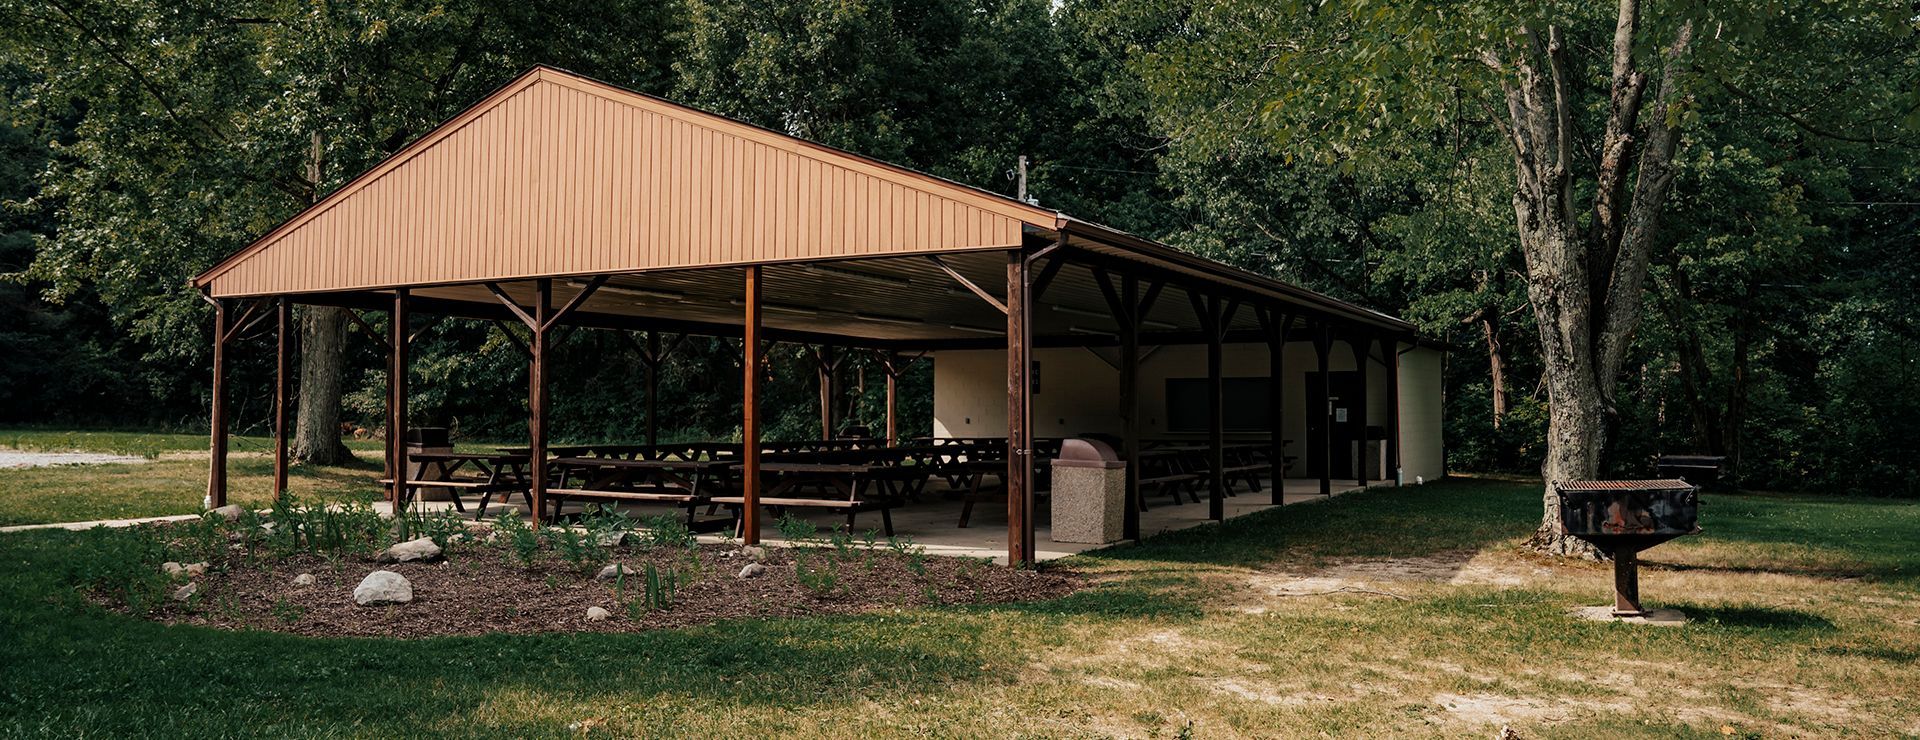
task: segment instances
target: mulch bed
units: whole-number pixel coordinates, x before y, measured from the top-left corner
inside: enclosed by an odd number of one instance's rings
[[[190,603],[169,603],[150,616],[165,623],[273,631],[305,635],[416,637],[497,633],[630,632],[699,625],[727,619],[857,614],[876,610],[935,605],[995,604],[1059,598],[1080,589],[1086,579],[1066,569],[1014,570],[971,559],[923,556],[916,571],[911,557],[888,550],[856,550],[840,553],[828,548],[765,548],[765,573],[745,579],[736,576],[749,560],[734,546],[709,545],[647,549],[625,546],[614,549],[612,561],[629,569],[624,591],[625,602],[643,602],[644,565],[678,573],[679,585],[672,605],[662,609],[628,609],[611,581],[594,580],[598,565],[584,573],[545,551],[531,568],[522,566],[505,546],[475,542],[456,545],[441,562],[389,564],[300,554],[281,559],[235,554],[195,579],[198,593]],[[366,607],[356,605],[351,592],[368,573],[385,569],[408,578],[415,598],[408,604]],[[810,570],[832,569],[837,575],[831,591],[803,585],[794,566],[798,556]],[[593,605],[612,611],[612,619],[589,623],[584,614]],[[299,588],[291,583],[302,572],[316,576],[314,585]]]

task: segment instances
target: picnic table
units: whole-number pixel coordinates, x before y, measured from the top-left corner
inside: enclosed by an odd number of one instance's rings
[[[702,529],[696,517],[698,507],[708,503],[715,489],[724,487],[730,469],[736,465],[735,461],[706,458],[673,457],[643,458],[572,456],[552,460],[561,485],[547,492],[553,499],[556,519],[564,502],[578,499],[673,504],[686,510],[689,528]],[[577,485],[568,486],[568,481],[579,480]]]
[[[475,515],[476,520],[483,518],[494,494],[520,492],[531,507],[527,454],[492,453],[448,451],[408,452],[407,459],[423,464],[423,476],[419,479],[401,481],[398,509],[404,509],[416,490],[427,488],[444,488],[452,492],[452,500],[457,511],[464,513],[465,508],[460,498],[461,492],[481,494],[481,500]],[[461,469],[472,467],[477,474],[459,475]],[[393,484],[392,479],[380,479],[381,484]],[[426,478],[427,471],[438,477]]]
[[[887,463],[768,461],[760,464],[761,472],[772,477],[774,482],[758,500],[758,504],[778,512],[788,508],[814,508],[845,512],[847,530],[853,531],[857,514],[866,511],[881,511],[884,534],[893,536],[891,511],[904,496],[903,489],[912,484],[915,476],[923,483],[928,472],[907,470],[908,466]],[[736,513],[746,504],[745,496],[712,496],[710,502],[731,507]]]

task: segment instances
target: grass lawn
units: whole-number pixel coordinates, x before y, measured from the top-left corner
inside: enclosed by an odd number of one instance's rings
[[[1505,724],[1527,737],[1913,736],[1920,727],[1920,507],[1912,503],[1767,495],[1706,495],[1701,520],[1708,533],[1650,550],[1641,581],[1648,605],[1683,608],[1696,621],[1672,629],[1572,621],[1567,608],[1610,601],[1607,567],[1536,559],[1515,549],[1537,516],[1537,484],[1459,479],[1425,487],[1355,494],[1079,556],[1071,564],[1097,577],[1094,588],[1057,601],[1015,606],[916,609],[863,616],[744,621],[641,634],[571,634],[422,639],[321,639],[157,625],[112,614],[86,603],[71,585],[125,551],[127,531],[0,534],[0,733],[30,735],[566,736],[575,722],[602,736],[795,736],[1092,737],[1491,736]]]
[[[0,430],[0,447],[41,452],[95,452],[146,458],[146,462],[118,464],[0,469],[0,526],[198,513],[206,491],[208,438],[204,435],[112,431],[90,432],[28,428]],[[376,440],[349,440],[360,462],[346,466],[293,466],[289,482],[291,490],[303,500],[329,500],[377,497],[382,443]],[[234,503],[264,507],[272,500],[271,438],[240,436],[231,438],[229,496]]]

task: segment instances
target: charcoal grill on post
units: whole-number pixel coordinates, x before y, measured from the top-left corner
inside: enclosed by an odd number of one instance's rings
[[[1592,544],[1613,556],[1615,575],[1615,617],[1647,616],[1639,601],[1637,570],[1639,552],[1677,537],[1699,533],[1697,487],[1679,479],[1660,480],[1594,481],[1562,481],[1554,484],[1566,533]]]

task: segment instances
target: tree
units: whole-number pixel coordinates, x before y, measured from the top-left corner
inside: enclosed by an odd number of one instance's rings
[[[39,239],[34,261],[19,277],[40,282],[54,302],[97,288],[119,322],[147,345],[154,363],[192,368],[205,358],[205,307],[186,285],[188,278],[252,240],[536,62],[559,64],[643,89],[662,89],[673,47],[673,4],[649,2],[488,3],[399,0],[367,4],[55,0],[45,3],[0,2],[1,38],[39,78],[26,111],[45,119],[78,118],[71,141],[59,142],[31,203],[60,225]],[[346,318],[343,309],[313,308],[302,312],[301,382],[295,453],[310,462],[334,462],[348,455],[338,436]]]
[[[1248,1],[1179,5],[1166,11],[1183,15],[1184,34],[1136,59],[1155,96],[1159,120],[1203,166],[1230,162],[1249,145],[1290,169],[1328,168],[1351,173],[1396,166],[1461,126],[1491,131],[1502,141],[1512,164],[1509,191],[1517,250],[1523,257],[1550,417],[1542,474],[1548,481],[1597,477],[1618,411],[1615,393],[1640,324],[1650,255],[1661,243],[1661,221],[1676,175],[1675,163],[1704,85],[1747,79],[1763,69],[1787,78],[1798,73],[1768,66],[1771,40],[1787,36],[1809,42],[1812,54],[1849,58],[1808,31],[1829,23],[1899,29],[1911,36],[1910,10],[1894,2],[1845,3],[1801,10],[1762,3],[1667,3],[1649,10],[1638,0],[1619,0],[1606,15],[1590,5],[1481,3],[1433,5],[1335,2],[1296,6]],[[1555,496],[1548,487],[1535,546],[1554,552],[1588,552],[1559,533]],[[1882,105],[1881,114],[1912,114],[1911,109]]]

